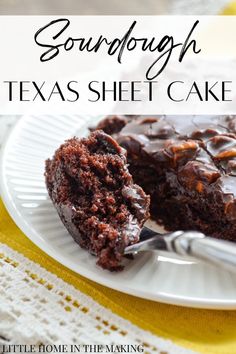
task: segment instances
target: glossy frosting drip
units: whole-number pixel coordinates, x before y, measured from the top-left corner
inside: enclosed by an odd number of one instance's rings
[[[167,161],[173,166],[180,165],[186,163],[190,160],[196,160],[213,165],[218,169],[222,167],[221,172],[231,175],[236,175],[236,135],[235,116],[199,116],[158,116],[156,117],[140,117],[127,123],[117,136],[117,139],[121,145],[129,146],[131,149],[136,147],[136,150],[142,150],[158,161]]]

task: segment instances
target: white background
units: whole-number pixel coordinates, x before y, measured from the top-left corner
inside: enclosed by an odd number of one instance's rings
[[[184,41],[194,22],[198,19],[200,22],[192,35],[201,49],[201,53],[193,56],[190,49],[181,65],[178,61],[179,49],[175,49],[170,62],[164,73],[157,78],[158,82],[153,101],[149,102],[145,89],[141,96],[142,102],[114,102],[113,95],[108,95],[105,102],[89,102],[88,98],[93,98],[88,90],[88,83],[93,80],[105,81],[108,88],[112,86],[114,81],[122,81],[146,80],[145,75],[147,68],[157,56],[157,52],[152,59],[146,52],[143,59],[141,50],[136,50],[132,52],[124,52],[121,65],[117,61],[116,56],[108,57],[105,48],[95,54],[91,53],[79,52],[75,46],[71,51],[67,52],[61,49],[59,55],[53,60],[43,63],[39,60],[40,56],[45,50],[37,45],[34,40],[34,35],[38,29],[55,19],[57,16],[2,16],[0,23],[0,41],[1,45],[0,68],[0,114],[47,113],[63,114],[70,113],[102,114],[115,113],[151,114],[155,113],[176,114],[216,114],[235,113],[235,104],[234,100],[236,96],[235,80],[234,43],[236,28],[236,21],[234,17],[173,16],[121,16],[80,16],[65,17],[70,19],[71,25],[60,38],[60,42],[65,41],[69,36],[73,37],[98,38],[100,34],[110,39],[122,37],[134,20],[138,21],[133,34],[137,37],[143,36],[151,38],[155,36],[158,43],[165,34],[172,35],[176,43]],[[19,85],[15,86],[13,103],[9,101],[7,85],[2,83],[9,80],[26,81],[35,81],[40,86],[45,81],[43,92],[44,96],[48,98],[56,80],[63,90],[67,82],[71,80],[79,82],[80,99],[76,102],[62,102],[59,96],[54,95],[50,102],[43,102],[39,100],[23,102],[19,102]],[[180,85],[176,86],[175,97],[182,99],[186,98],[193,82],[197,82],[204,97],[204,84],[207,79],[211,83],[225,81],[232,81],[230,98],[234,101],[228,103],[211,100],[202,103],[195,94],[189,101],[175,102],[171,101],[166,93],[168,84],[176,80],[185,81]],[[24,85],[30,91],[24,95],[26,99],[32,100],[36,92],[31,84]],[[219,96],[220,87],[216,92]]]

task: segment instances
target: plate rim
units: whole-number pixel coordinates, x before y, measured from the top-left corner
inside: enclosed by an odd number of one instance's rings
[[[105,275],[96,275],[93,271],[84,269],[83,267],[80,273],[68,258],[61,255],[51,248],[51,246],[44,240],[40,239],[39,235],[33,230],[21,216],[8,189],[7,182],[7,177],[5,173],[5,162],[7,155],[8,148],[14,136],[17,132],[24,119],[34,117],[30,115],[20,116],[18,121],[13,126],[5,138],[1,148],[0,165],[0,195],[5,206],[12,219],[29,240],[30,240],[45,253],[58,262],[75,273],[103,286],[113,289],[117,291],[148,300],[150,300],[167,304],[201,309],[228,310],[236,309],[236,298],[233,300],[211,299],[207,298],[205,299],[201,299],[197,297],[189,297],[159,292],[160,293],[152,294],[138,289],[134,289],[109,279],[105,280]],[[101,270],[105,272],[107,270]]]

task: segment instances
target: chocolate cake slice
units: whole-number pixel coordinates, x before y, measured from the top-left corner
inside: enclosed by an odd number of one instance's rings
[[[126,117],[122,120],[123,126],[117,132],[117,128],[112,131],[112,120],[107,118],[100,123],[100,127],[105,128],[109,122],[109,131],[120,145],[126,149],[128,156],[129,170],[135,182],[143,188],[145,192],[151,196],[150,212],[153,219],[162,224],[169,230],[181,229],[186,230],[195,229],[214,237],[236,241],[236,116],[154,116],[148,117],[141,116],[130,119]]]
[[[46,161],[46,183],[49,194],[57,211],[66,228],[80,246],[87,249],[91,253],[98,257],[98,264],[104,268],[111,270],[118,270],[122,268],[122,257],[125,246],[138,242],[141,229],[149,214],[149,198],[139,186],[133,183],[133,179],[128,170],[126,162],[126,151],[120,147],[116,141],[102,131],[97,131],[90,134],[88,138],[80,139],[74,138],[67,141],[56,151],[53,158]]]

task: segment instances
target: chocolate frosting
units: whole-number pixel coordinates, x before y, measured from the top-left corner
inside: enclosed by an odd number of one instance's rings
[[[210,190],[211,192],[220,193],[225,203],[229,203],[229,194],[230,196],[230,218],[236,219],[236,207],[232,207],[232,201],[236,200],[236,118],[232,116],[142,116],[131,119],[127,119],[124,127],[116,135],[117,142],[128,151],[128,155],[132,152],[132,163],[134,163],[134,156],[139,156],[139,165],[141,155],[144,163],[156,169],[165,171],[172,170],[177,176],[179,183],[189,189],[193,189],[199,193],[206,193]]]

